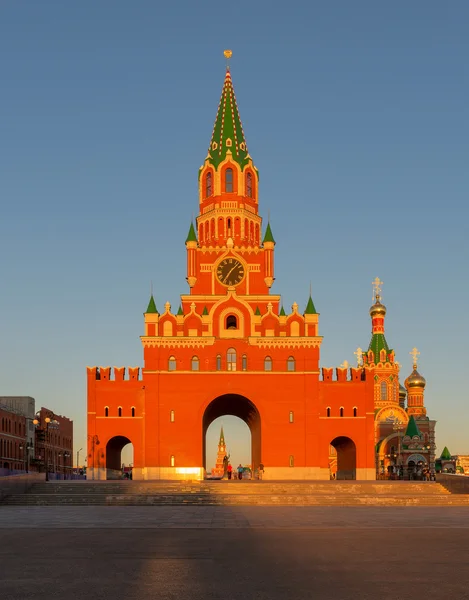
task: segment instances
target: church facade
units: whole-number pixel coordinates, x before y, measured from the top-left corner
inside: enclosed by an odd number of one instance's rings
[[[383,333],[386,309],[381,302],[381,281],[375,279],[375,301],[370,310],[373,334],[367,351],[357,350],[357,367],[320,368],[319,314],[310,295],[303,310],[296,303],[286,312],[279,295],[270,293],[275,277],[275,240],[269,222],[264,228],[259,210],[258,172],[248,150],[228,67],[207,157],[199,171],[199,212],[186,238],[188,293],[182,295],[180,306],[174,310],[168,302],[160,313],[152,295],[144,315],[143,348],[143,367],[87,367],[88,474],[97,479],[115,476],[120,468],[122,447],[131,442],[134,448],[133,479],[203,479],[205,475],[205,439],[208,426],[222,415],[235,415],[246,422],[252,434],[252,469],[264,464],[264,479],[374,479],[406,468],[412,454],[414,461],[434,463],[434,422],[427,418],[423,399],[425,383],[415,367],[404,388],[399,384],[399,367]]]

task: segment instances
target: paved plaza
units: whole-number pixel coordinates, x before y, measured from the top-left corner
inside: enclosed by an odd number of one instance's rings
[[[90,599],[135,600],[217,599],[302,600],[403,599],[418,593],[427,600],[467,600],[469,596],[469,508],[399,507],[223,507],[217,506],[105,507],[0,507],[0,596],[2,600]]]

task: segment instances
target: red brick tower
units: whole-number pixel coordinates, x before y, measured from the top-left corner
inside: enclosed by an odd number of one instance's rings
[[[182,294],[180,307],[174,313],[167,302],[161,315],[152,296],[144,315],[143,368],[88,367],[88,461],[90,477],[105,478],[120,468],[122,448],[131,441],[134,446],[133,479],[166,479],[203,478],[205,466],[205,439],[208,426],[219,416],[234,415],[245,421],[251,432],[252,468],[264,463],[266,479],[330,479],[329,452],[333,446],[338,478],[375,479],[376,470],[375,410],[382,405],[377,394],[383,380],[398,410],[398,367],[384,340],[384,317],[378,297],[372,312],[373,340],[369,351],[357,368],[320,368],[319,316],[310,293],[304,312],[294,302],[288,315],[280,303],[280,296],[269,292],[275,279],[274,264],[275,241],[269,223],[262,232],[262,219],[259,212],[259,175],[247,148],[229,69],[227,69],[209,149],[199,173],[199,213],[186,238],[188,294]]]

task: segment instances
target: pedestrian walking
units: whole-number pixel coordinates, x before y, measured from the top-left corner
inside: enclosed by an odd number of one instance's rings
[[[231,480],[232,478],[232,467],[231,463],[229,463],[227,469],[228,479]]]
[[[264,467],[263,463],[260,463],[259,468],[259,480],[262,480],[263,478],[264,471]]]
[[[238,473],[238,479],[241,480],[242,478],[244,469],[242,465],[240,463],[237,469]]]

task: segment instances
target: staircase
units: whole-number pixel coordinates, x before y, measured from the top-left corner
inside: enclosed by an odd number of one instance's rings
[[[227,481],[199,482],[84,481],[35,483],[28,493],[8,496],[3,501],[3,505],[34,506],[92,506],[96,505],[123,506],[191,505],[254,506],[415,506],[469,506],[469,494],[452,494],[437,482],[376,481],[362,482],[351,481],[275,482]]]

